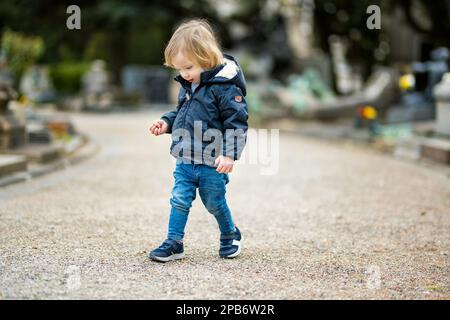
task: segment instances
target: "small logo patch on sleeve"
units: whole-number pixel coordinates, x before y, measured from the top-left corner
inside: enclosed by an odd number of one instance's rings
[[[234,100],[237,102],[242,102],[242,96],[238,95],[234,97]]]

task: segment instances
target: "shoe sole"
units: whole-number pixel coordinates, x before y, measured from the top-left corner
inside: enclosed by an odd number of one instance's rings
[[[236,257],[240,254],[241,250],[242,242],[243,238],[241,236],[241,240],[239,240],[238,250],[234,253],[229,255],[223,256],[220,257],[227,259],[231,259]]]
[[[174,254],[170,256],[166,257],[160,257],[151,255],[149,256],[151,260],[162,262],[167,262],[175,260],[178,260],[184,258],[185,255],[184,252],[179,254]]]

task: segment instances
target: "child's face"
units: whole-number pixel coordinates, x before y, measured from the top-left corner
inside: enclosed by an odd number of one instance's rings
[[[178,52],[176,56],[173,58],[172,63],[174,67],[180,74],[184,79],[192,83],[192,82],[198,84],[200,81],[200,74],[203,70],[197,63],[193,62],[182,53]]]

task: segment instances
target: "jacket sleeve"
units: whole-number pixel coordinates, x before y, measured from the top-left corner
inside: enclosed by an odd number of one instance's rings
[[[184,88],[180,88],[179,94],[178,97],[178,104],[175,110],[166,113],[162,115],[161,119],[165,121],[168,125],[168,129],[167,129],[166,133],[171,134],[172,132],[172,127],[179,110],[184,102],[186,93],[186,91]]]
[[[248,126],[248,112],[247,105],[242,90],[234,84],[224,90],[221,95],[219,105],[220,113],[223,123],[224,130],[223,147],[223,155],[238,160],[241,155],[246,143]]]

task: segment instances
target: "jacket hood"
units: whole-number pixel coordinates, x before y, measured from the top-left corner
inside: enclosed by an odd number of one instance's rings
[[[242,91],[244,96],[246,95],[246,84],[244,75],[241,68],[239,64],[233,56],[224,53],[224,62],[219,66],[210,70],[205,71],[200,74],[200,85],[208,83],[224,83],[234,84],[239,87]],[[190,88],[191,84],[179,75],[174,79],[179,82],[186,88]]]

